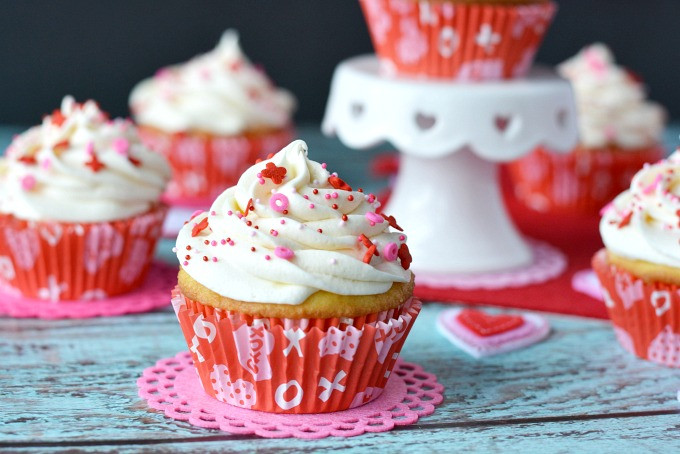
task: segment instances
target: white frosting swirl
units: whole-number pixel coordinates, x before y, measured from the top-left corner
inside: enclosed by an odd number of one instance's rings
[[[201,131],[224,135],[232,135],[255,130],[280,128],[289,125],[296,101],[289,92],[274,87],[264,72],[250,63],[239,47],[237,32],[228,29],[223,35],[218,45],[214,50],[194,58],[184,64],[163,68],[153,77],[140,82],[133,90],[130,97],[130,106],[137,124],[156,127],[168,132]]]
[[[170,176],[170,169],[164,157],[151,151],[142,144],[135,128],[129,120],[117,119],[110,121],[93,100],[78,105],[71,96],[63,98],[61,108],[44,118],[42,124],[31,128],[13,140],[0,164],[0,212],[12,214],[20,219],[72,222],[100,222],[127,218],[148,211],[159,199]]]
[[[578,110],[581,143],[586,147],[595,148],[613,145],[626,149],[637,149],[655,145],[661,140],[665,121],[665,111],[660,105],[645,100],[646,95],[644,85],[626,69],[616,65],[611,51],[604,44],[595,44],[585,48],[577,55],[558,66],[559,74],[571,81],[575,94]]]
[[[300,304],[319,289],[342,295],[367,295],[384,293],[396,282],[409,282],[412,273],[402,267],[401,254],[396,258],[397,250],[407,251],[404,234],[390,229],[390,224],[374,211],[380,206],[372,194],[334,188],[340,185],[322,164],[307,160],[307,145],[299,140],[292,143],[268,160],[254,165],[242,175],[237,185],[228,189],[215,200],[210,212],[199,215],[181,229],[177,238],[176,253],[185,271],[195,280],[220,295],[245,302]],[[362,234],[377,247],[378,256],[368,253],[370,245],[357,239]],[[255,207],[243,217],[250,200]],[[201,222],[210,226],[199,232],[191,231],[201,227]],[[270,170],[276,175],[270,178]],[[276,174],[284,178],[278,181]]]
[[[620,194],[612,203],[605,208],[600,224],[600,233],[607,249],[622,257],[680,268],[680,151],[676,151],[669,158],[652,165],[647,165],[636,174],[629,189]]]

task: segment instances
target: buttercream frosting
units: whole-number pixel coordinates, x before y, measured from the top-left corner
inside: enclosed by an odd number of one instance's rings
[[[289,125],[296,102],[289,92],[275,87],[261,68],[254,66],[243,53],[238,42],[238,34],[233,30],[227,30],[214,50],[196,57],[185,63],[163,68],[154,76],[139,83],[133,90],[130,97],[130,106],[134,117],[138,124],[156,127],[168,132],[201,131],[224,135],[233,135],[249,131],[280,128]]]
[[[9,213],[21,219],[72,222],[100,222],[127,218],[146,212],[157,202],[170,176],[170,169],[164,157],[151,151],[141,143],[135,127],[129,120],[119,119],[110,120],[92,99],[80,105],[71,96],[65,96],[60,108],[44,118],[42,124],[31,128],[13,140],[0,163],[0,212]]]
[[[632,180],[630,188],[617,196],[613,202],[605,208],[600,224],[600,230],[603,241],[608,250],[622,257],[680,268],[680,151],[676,151],[667,159],[654,164],[648,164],[636,174]]]
[[[407,282],[411,279],[410,262],[405,235],[397,230],[395,219],[375,214],[380,205],[374,195],[353,190],[323,165],[308,159],[306,143],[298,139],[270,158],[254,165],[241,176],[237,185],[226,190],[215,200],[208,212],[197,215],[179,231],[175,251],[184,270],[196,281],[220,295],[241,301],[266,303],[301,304],[312,294],[320,290],[342,295],[368,295],[384,293],[396,282]]]
[[[585,48],[572,58],[558,66],[558,72],[572,83],[575,94],[578,111],[581,143],[586,147],[595,148],[614,145],[624,149],[637,149],[655,145],[660,141],[665,121],[665,110],[659,105],[646,99],[645,87],[642,82],[628,70],[617,65],[611,52],[605,45],[597,43]]]

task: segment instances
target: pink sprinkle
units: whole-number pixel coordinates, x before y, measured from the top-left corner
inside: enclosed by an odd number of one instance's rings
[[[262,176],[261,172],[259,172],[256,174],[257,178],[262,178]]]
[[[211,244],[212,246],[216,246],[217,245],[217,241],[213,240],[212,239]]]
[[[327,167],[327,164],[325,163],[321,163],[321,167],[324,169],[328,168]]]
[[[210,212],[210,214],[211,216],[215,216],[216,214],[216,213],[214,210]]]
[[[278,193],[271,196],[269,201],[270,207],[274,210],[278,212],[282,212],[288,209],[289,201],[287,197],[280,193]]]
[[[228,241],[228,243],[230,246],[234,246],[234,244],[235,244],[233,240],[229,240],[231,241]]]
[[[281,219],[280,224],[282,224],[282,225],[286,223],[284,219]]]
[[[220,242],[220,244],[225,245],[227,243],[226,239],[221,239]]]
[[[372,221],[369,221],[369,225],[372,227],[376,225],[376,223]]]
[[[32,175],[26,175],[21,178],[21,183],[22,189],[28,191],[32,190],[35,186],[36,184],[36,180],[34,176]]]
[[[303,195],[303,198],[307,200],[309,199],[308,195]]]
[[[373,203],[375,200],[375,195],[371,194],[369,194],[368,198],[368,202],[371,203]]]
[[[263,178],[259,178],[258,182],[259,182],[260,185],[264,185],[265,184],[265,180]]]
[[[268,255],[264,255],[266,256],[264,257],[266,260],[270,260],[272,258]]]
[[[171,71],[167,67],[165,68],[161,68],[157,70],[154,76],[155,78],[162,79],[167,78],[171,75]]]
[[[51,159],[47,158],[44,158],[41,163],[41,167],[46,170],[50,168],[52,164]]]
[[[397,244],[393,242],[388,242],[383,249],[383,257],[388,261],[393,261],[397,258],[398,254],[398,248]]]
[[[647,195],[654,191],[663,178],[661,174],[657,174],[657,175],[653,182],[642,190],[645,195]]]
[[[309,208],[312,209],[316,208],[314,207],[316,206],[312,203],[313,204],[309,204]]]
[[[215,262],[219,261],[218,260],[217,257],[212,257],[212,261]]]
[[[337,192],[333,192],[331,195],[331,196],[333,199],[337,199],[338,198],[338,194]]]
[[[187,261],[183,261],[183,266],[188,266],[189,262]]]
[[[130,146],[128,140],[124,138],[117,138],[113,140],[112,145],[113,149],[120,155],[127,155]]]
[[[277,231],[273,229],[270,232],[271,235],[276,237],[277,235],[278,237],[278,231]]]
[[[279,246],[275,248],[274,252],[277,257],[288,260],[289,259],[293,258],[294,254],[294,253],[291,249],[284,247]]]
[[[371,225],[372,226],[376,224],[376,223],[380,223],[384,222],[384,218],[381,216],[373,212],[366,212],[365,217],[370,221]]]
[[[227,215],[230,216],[234,213],[230,210],[228,212],[227,210]]]
[[[403,235],[400,235],[399,238],[400,241],[403,241],[407,238]]]
[[[94,153],[94,143],[91,141],[86,144],[86,151],[87,155],[92,156]]]
[[[324,195],[325,199],[329,200],[331,198],[330,194],[327,193]]]
[[[190,219],[194,219],[197,216],[203,213],[203,210],[196,210],[191,214]]]

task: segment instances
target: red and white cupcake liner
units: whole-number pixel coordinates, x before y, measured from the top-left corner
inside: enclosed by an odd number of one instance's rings
[[[537,211],[546,212],[562,212],[597,215],[601,209],[621,192],[629,187],[632,177],[646,163],[656,162],[664,157],[664,149],[659,146],[624,151],[613,147],[591,148],[580,146],[566,154],[553,153],[543,148],[539,148],[522,158],[505,166],[513,183],[515,197],[527,206]]]
[[[240,314],[227,311],[210,309],[185,297],[177,288],[173,294],[172,302],[205,392],[220,401],[244,408],[276,413],[324,413],[344,410],[361,405],[378,397],[385,386],[406,338],[422,306],[419,300],[411,298],[391,317],[386,314],[350,319],[330,319],[323,323],[313,319],[265,319],[244,317]]]
[[[264,159],[268,155],[279,151],[293,139],[294,133],[292,127],[283,128],[272,132],[247,134],[235,136],[221,136],[204,133],[183,132],[179,133],[170,133],[154,128],[140,125],[138,129],[140,137],[148,147],[162,154],[168,159],[173,171],[173,176],[164,195],[164,200],[172,205],[199,206],[209,207],[213,200],[227,188],[235,185],[243,172],[258,159]]]
[[[466,81],[482,81],[517,78],[525,76],[533,63],[534,57],[557,9],[555,3],[545,2],[525,5],[477,4],[458,3],[454,1],[376,0],[360,0],[375,49],[386,71],[399,74]]]
[[[127,292],[140,286],[147,274],[167,209],[166,205],[159,205],[151,211],[125,220],[93,223],[75,223],[22,220],[8,214],[0,214],[0,281],[4,290],[16,291],[25,297],[51,301],[78,300],[99,300]]]
[[[610,263],[607,258],[606,250],[602,249],[593,258],[592,264],[602,286],[603,297],[615,330],[618,341],[626,350],[642,358],[667,366],[680,367],[680,286],[661,282],[646,282],[639,277]]]

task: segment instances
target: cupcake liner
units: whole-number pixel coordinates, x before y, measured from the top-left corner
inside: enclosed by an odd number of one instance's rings
[[[375,49],[385,70],[399,74],[470,81],[509,79],[525,76],[533,63],[534,57],[556,11],[556,4],[548,2],[525,5],[489,5],[458,3],[454,1],[360,0]]]
[[[0,280],[5,288],[10,288],[21,293],[24,297],[55,301],[70,300],[98,300],[129,291],[141,285],[147,273],[163,223],[167,209],[164,205],[160,205],[147,213],[120,221],[78,224],[74,223],[22,220],[8,214],[0,214]]]
[[[294,135],[292,127],[284,128],[269,132],[251,133],[234,136],[220,136],[207,133],[194,133],[190,132],[170,133],[141,124],[138,128],[141,139],[148,147],[164,155],[168,160],[173,170],[173,176],[162,199],[172,205],[199,206],[210,206],[213,200],[227,188],[236,184],[242,173],[259,158],[265,158],[268,154],[277,152],[290,142]]]
[[[593,258],[592,264],[603,288],[603,296],[618,339],[623,348],[639,357],[667,366],[680,367],[680,286],[661,282],[647,282],[635,275],[608,262],[605,249],[601,249]]]
[[[629,187],[632,177],[646,163],[656,162],[664,156],[663,147],[655,146],[633,150],[624,150],[614,147],[590,148],[580,146],[566,154],[553,153],[543,148],[539,148],[522,158],[505,166],[513,183],[515,198],[534,210],[544,212],[565,212],[597,215],[601,209],[621,192]]]
[[[317,319],[278,319],[245,317],[241,314],[212,309],[186,298],[177,287],[173,293],[172,302],[203,387],[207,394],[223,402],[249,409],[278,413],[325,413],[353,408],[376,398],[385,386],[403,344],[421,308],[421,302],[411,297],[391,317],[385,313],[352,319],[329,319],[322,323]]]

